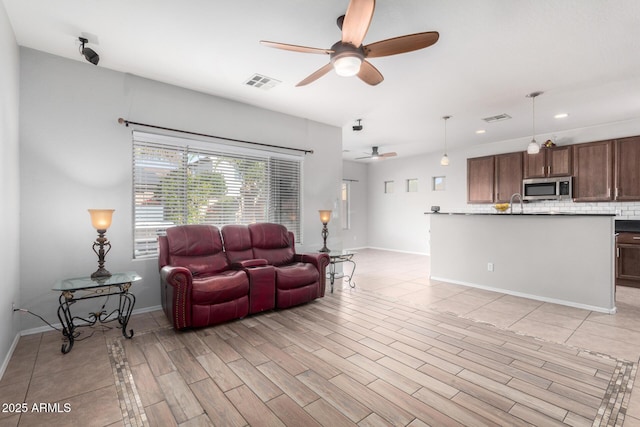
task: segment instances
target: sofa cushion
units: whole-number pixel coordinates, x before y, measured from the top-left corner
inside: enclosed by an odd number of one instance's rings
[[[167,229],[167,238],[169,257],[169,265],[176,266],[181,266],[189,269],[194,275],[211,274],[226,270],[228,267],[227,259],[223,251],[222,242],[218,228],[210,225],[190,225],[186,226],[180,226]]]
[[[248,227],[245,225],[226,225],[222,227],[221,232],[227,257],[230,264],[238,263],[242,261],[254,259],[250,233]]]
[[[276,266],[280,266],[292,263],[294,260],[294,248],[288,230],[282,225],[270,223],[260,223],[258,224],[250,224],[248,227],[250,233],[254,258],[266,259],[269,264]]]
[[[311,263],[294,263],[284,266],[276,267],[276,287],[279,289],[290,289],[305,286],[317,282],[319,278],[319,272]]]
[[[249,282],[246,274],[242,271],[228,270],[214,275],[206,276],[194,276],[191,298],[193,304],[218,304],[224,302],[231,301],[248,295],[249,289]]]

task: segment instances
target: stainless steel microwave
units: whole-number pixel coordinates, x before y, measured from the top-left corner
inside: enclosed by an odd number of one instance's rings
[[[572,196],[573,180],[571,176],[567,176],[563,177],[537,178],[523,180],[523,199],[531,201],[540,200],[571,200]]]

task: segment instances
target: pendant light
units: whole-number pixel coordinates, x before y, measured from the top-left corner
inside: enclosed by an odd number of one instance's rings
[[[451,118],[451,116],[445,116],[441,117],[443,118],[445,125],[444,147],[444,154],[439,163],[443,166],[448,166],[449,164],[449,159],[447,155],[447,124],[446,126],[447,120]]]
[[[532,131],[533,136],[531,141],[527,147],[527,154],[538,154],[540,150],[540,146],[535,139],[535,98],[544,92],[539,91],[537,92],[533,92],[525,96],[532,99],[533,112],[532,115],[533,118],[532,121],[533,124]]]

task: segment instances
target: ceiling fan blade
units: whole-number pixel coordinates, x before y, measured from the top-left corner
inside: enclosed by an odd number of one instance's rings
[[[396,152],[390,152],[388,153],[384,153],[379,155],[379,157],[386,158],[398,156]]]
[[[382,82],[384,78],[380,72],[368,61],[364,60],[361,65],[360,72],[359,70],[358,77],[366,83],[370,85],[374,86]]]
[[[368,159],[372,158],[372,156],[365,156],[363,157],[355,158],[355,160]]]
[[[303,53],[324,54],[330,54],[334,51],[330,49],[325,49],[294,45],[276,42],[261,40],[260,43],[264,45],[269,47],[292,51],[297,52]]]
[[[370,58],[381,57],[410,52],[428,47],[436,43],[439,38],[439,32],[425,32],[402,36],[381,41],[370,44],[364,47],[365,57]]]
[[[370,25],[373,15],[375,7],[375,0],[351,0],[346,12],[342,26],[342,42],[351,44],[356,47],[361,46]]]
[[[313,82],[326,74],[331,70],[333,69],[333,64],[329,63],[324,66],[313,73],[297,84],[296,87],[303,86]]]

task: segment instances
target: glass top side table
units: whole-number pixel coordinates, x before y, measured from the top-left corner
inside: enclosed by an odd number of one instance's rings
[[[345,274],[344,273],[342,277],[346,278],[347,282],[351,288],[355,288],[355,281],[352,280],[355,273],[356,265],[355,261],[353,260],[353,256],[358,252],[347,250],[333,250],[328,253],[330,259],[329,270],[328,274],[330,279],[331,289],[332,294],[334,289],[334,284],[336,276],[336,265],[342,263],[350,263],[353,267],[350,275]]]
[[[129,290],[132,284],[142,279],[136,272],[115,273],[109,277],[96,278],[86,277],[70,278],[57,281],[53,286],[52,290],[61,292],[59,299],[59,306],[57,312],[58,317],[63,327],[62,333],[65,340],[61,349],[62,353],[68,353],[72,348],[75,340],[78,335],[77,328],[94,326],[97,322],[105,323],[117,320],[125,338],[133,338],[133,329],[127,332],[126,328],[135,304],[135,296]],[[104,308],[98,312],[89,313],[87,318],[72,315],[71,306],[79,301],[101,297],[107,297],[112,295],[118,295],[119,299],[118,307],[109,313]]]

